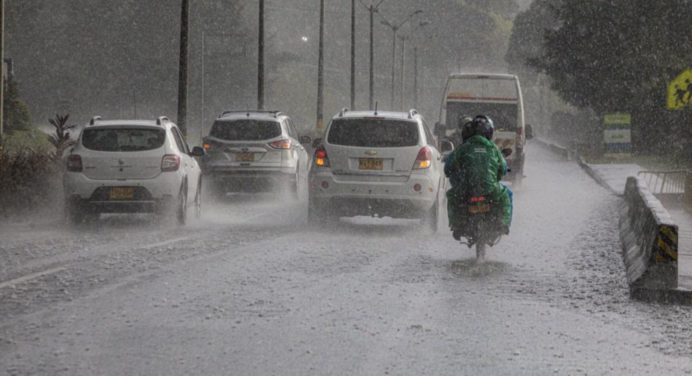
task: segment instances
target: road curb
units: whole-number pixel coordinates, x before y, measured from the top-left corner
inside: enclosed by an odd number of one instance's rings
[[[537,137],[533,138],[538,144],[556,154],[560,156],[565,160],[571,160],[571,153],[568,148],[553,143]]]
[[[605,181],[601,176],[597,174],[591,166],[580,156],[577,157],[577,162],[584,171],[601,186],[617,196],[623,196],[625,192],[618,192]]]

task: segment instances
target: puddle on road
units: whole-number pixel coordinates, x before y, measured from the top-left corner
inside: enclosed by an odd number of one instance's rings
[[[477,278],[481,278],[498,275],[503,273],[510,269],[510,265],[503,262],[488,260],[482,263],[478,263],[475,258],[452,261],[448,266],[449,271],[454,275],[460,277]]]

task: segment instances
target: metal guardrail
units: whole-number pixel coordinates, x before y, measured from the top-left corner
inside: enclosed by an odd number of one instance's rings
[[[673,170],[669,171],[641,171],[637,174],[645,181],[650,192],[655,195],[662,194],[684,194],[685,192],[686,182],[690,173],[686,170]]]

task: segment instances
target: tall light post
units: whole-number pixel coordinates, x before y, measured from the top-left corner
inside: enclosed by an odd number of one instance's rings
[[[394,108],[395,88],[395,79],[396,73],[395,69],[396,53],[396,43],[398,30],[402,27],[408,22],[415,16],[424,12],[421,10],[416,10],[410,14],[398,23],[394,23],[389,21],[383,17],[382,24],[388,27],[392,30],[393,35],[392,40],[392,53],[391,66],[392,64],[391,81],[390,108],[393,109]]]
[[[186,124],[187,112],[188,64],[188,38],[189,16],[189,0],[182,0],[181,7],[180,41],[179,62],[179,77],[178,100],[178,114],[177,118],[178,126],[185,137],[187,134],[187,128]]]
[[[369,22],[370,20],[369,29],[369,109],[374,109],[374,14],[378,12],[379,8],[385,0],[381,0],[376,4],[372,1],[370,5],[366,5],[362,0],[359,0],[364,7],[369,11]]]
[[[258,50],[258,67],[257,102],[257,106],[259,110],[264,110],[264,69],[265,71],[264,57],[264,0],[259,0],[259,15]]]
[[[351,65],[350,100],[350,108],[353,109],[355,108],[355,93],[356,89],[355,64],[356,55],[355,44],[356,16],[355,18],[356,9],[355,0],[351,0]]]
[[[318,77],[317,100],[317,105],[316,128],[320,132],[323,128],[323,121],[324,85],[324,47],[324,0],[320,0],[319,28],[318,65]]]
[[[414,58],[413,67],[414,71],[413,84],[413,107],[418,109],[418,47],[414,42]],[[401,106],[402,110],[404,109],[403,105],[404,101],[404,92],[405,94],[404,85],[404,71],[405,67],[404,62],[405,49],[402,46],[402,60],[401,65],[402,69],[401,80]],[[428,20],[423,20],[416,25],[410,32],[411,37],[414,38],[418,30],[432,23]],[[406,38],[402,38],[405,43]]]
[[[2,150],[4,143],[4,101],[5,79],[3,69],[5,63],[4,58],[4,0],[0,0],[0,150]]]

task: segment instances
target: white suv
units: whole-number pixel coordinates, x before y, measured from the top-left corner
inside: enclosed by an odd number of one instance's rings
[[[435,146],[435,139],[422,118],[414,109],[408,112],[351,112],[344,109],[332,119],[320,144],[315,151],[309,177],[309,219],[314,222],[331,217],[357,215],[387,216],[409,218],[422,218],[433,230],[437,229],[439,207],[444,178],[441,162],[441,155]]]
[[[87,219],[95,219],[100,213],[155,212],[163,215],[174,212],[180,225],[185,223],[189,206],[194,206],[198,217],[201,213],[201,170],[195,157],[204,156],[204,150],[199,147],[190,150],[177,126],[163,116],[154,121],[130,120],[102,121],[100,117],[95,117],[81,132],[76,144],[66,157],[66,171],[63,180],[67,218],[75,224]]]
[[[226,111],[219,116],[214,123],[208,136],[204,138],[203,144],[207,154],[203,159],[203,168],[206,180],[216,195],[224,196],[228,192],[250,192],[269,191],[284,188],[297,194],[299,187],[304,186],[307,178],[309,156],[301,142],[309,143],[310,139],[305,136],[301,139],[287,114],[276,111]]]

